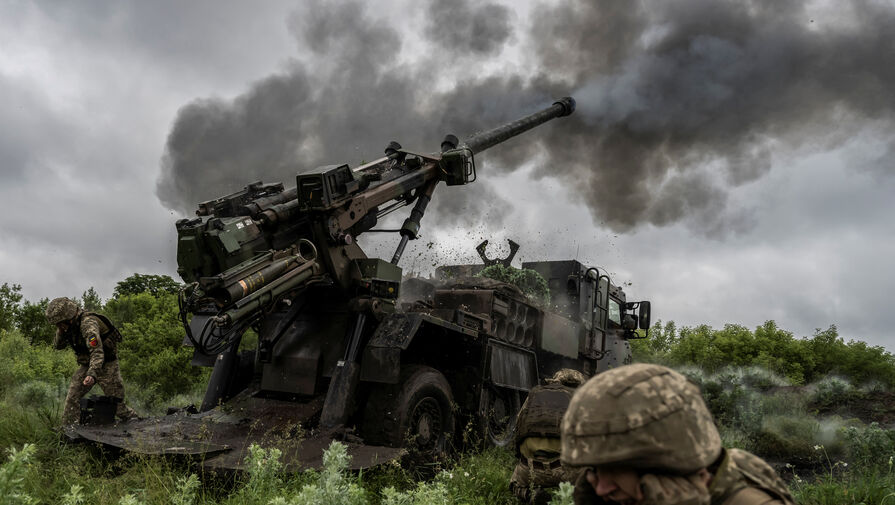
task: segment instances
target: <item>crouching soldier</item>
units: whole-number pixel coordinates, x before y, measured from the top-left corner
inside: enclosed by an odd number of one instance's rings
[[[517,416],[515,444],[518,461],[510,482],[510,489],[522,502],[540,505],[550,503],[550,489],[558,487],[560,482],[574,480],[575,470],[560,464],[560,426],[563,415],[576,388],[586,380],[585,376],[576,370],[562,369],[551,378],[546,380],[546,385],[533,387]]]
[[[124,420],[135,418],[137,414],[124,403],[125,392],[119,368],[117,346],[121,339],[121,335],[108,318],[100,314],[84,311],[72,299],[62,297],[53,300],[47,305],[46,316],[49,322],[57,327],[54,343],[54,347],[60,350],[69,345],[74,351],[79,367],[72,376],[62,415],[62,426],[78,423],[80,415],[80,400],[90,391],[94,384],[99,384],[106,396],[113,397],[120,400],[117,405],[116,416]]]
[[[660,365],[633,364],[602,372],[582,385],[573,396],[562,423],[562,463],[581,469],[574,491],[575,505],[790,505],[794,503],[785,483],[765,461],[747,451],[722,448],[720,436],[698,387],[681,374]]]

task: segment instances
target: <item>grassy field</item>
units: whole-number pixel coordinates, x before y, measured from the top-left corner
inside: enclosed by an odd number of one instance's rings
[[[249,473],[229,482],[203,475],[194,460],[112,454],[90,445],[63,443],[56,428],[70,372],[76,367],[71,352],[54,351],[44,344],[31,345],[20,332],[0,330],[0,448],[4,451],[0,473],[0,504],[30,503],[101,504],[303,504],[312,503],[377,504],[515,504],[507,486],[514,462],[510,452],[491,448],[467,452],[440,464],[423,479],[412,469],[392,464],[358,473],[345,472],[347,454],[338,444],[330,448],[325,470],[286,475],[280,469],[277,452],[258,449],[252,453]],[[861,366],[853,376],[826,374],[804,369],[795,374],[772,372],[766,365],[710,366],[693,359],[694,364],[670,363],[700,385],[718,423],[725,445],[753,451],[774,464],[789,483],[800,504],[895,504],[895,430],[895,396],[888,381],[860,380]],[[151,368],[123,370],[129,390],[129,402],[143,414],[161,414],[166,406],[199,403],[204,376],[180,374],[176,388],[161,381],[146,386],[144,381],[183,358],[171,351],[153,363],[141,359],[139,366]],[[176,344],[177,332],[155,319],[141,325],[140,344],[168,338]],[[640,354],[653,360],[667,362],[672,354],[653,351]],[[555,503],[571,503],[568,493],[555,499]],[[137,334],[138,323],[131,324],[129,336]],[[134,347],[132,354],[155,352]]]

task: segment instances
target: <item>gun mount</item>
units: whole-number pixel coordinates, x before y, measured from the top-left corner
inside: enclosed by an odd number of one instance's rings
[[[438,184],[463,185],[476,180],[475,155],[545,122],[574,113],[575,101],[568,96],[533,114],[461,141],[447,134],[436,153],[420,154],[391,141],[382,157],[353,169],[346,164],[322,166],[298,172],[293,189],[258,181],[233,194],[199,204],[196,219],[178,221],[178,272],[187,284],[179,298],[187,345],[194,347],[193,365],[214,367],[198,414],[177,413],[161,420],[126,425],[127,436],[108,428],[80,427],[77,432],[85,438],[141,452],[203,454],[208,467],[239,467],[247,443],[294,424],[319,435],[286,456],[287,467],[318,465],[322,440],[353,427],[365,444],[351,446],[356,467],[394,456],[408,439],[416,452],[430,455],[445,450],[458,428],[472,420],[496,445],[509,442],[515,416],[527,391],[560,368],[571,367],[590,375],[631,357],[627,341],[638,327],[649,327],[649,301],[630,305],[604,272],[575,262],[543,262],[522,265],[540,273],[558,295],[551,307],[536,304],[511,285],[487,279],[445,275],[438,279],[404,279],[399,263],[409,240],[417,239],[424,214]],[[391,260],[366,257],[356,238],[374,228],[382,217],[406,206],[413,206],[398,233],[400,237]],[[241,340],[250,328],[257,336],[257,346],[240,351]],[[176,426],[177,442],[155,435],[166,425]],[[257,427],[258,433],[245,433],[246,422]]]

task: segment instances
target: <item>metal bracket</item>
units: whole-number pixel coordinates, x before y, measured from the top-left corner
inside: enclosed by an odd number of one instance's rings
[[[476,250],[481,258],[486,267],[497,264],[501,264],[506,267],[510,267],[513,260],[520,246],[512,240],[507,240],[510,247],[510,253],[506,258],[500,259],[501,258],[489,259],[486,255],[485,251],[489,241],[485,240],[476,247]]]

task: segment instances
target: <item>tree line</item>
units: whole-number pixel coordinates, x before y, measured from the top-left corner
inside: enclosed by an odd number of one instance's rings
[[[832,374],[838,374],[857,384],[870,384],[876,382],[888,388],[895,387],[895,357],[883,347],[870,345],[863,341],[851,339],[847,341],[840,336],[835,324],[826,329],[817,329],[812,336],[797,338],[790,332],[778,327],[775,321],[770,320],[752,330],[739,324],[727,324],[718,330],[707,325],[677,328],[673,321],[656,323],[650,330],[648,338],[631,342],[636,360],[662,363],[671,366],[696,366],[710,373],[718,372],[725,367],[760,366],[783,376],[794,385],[808,384]]]
[[[839,374],[857,384],[877,382],[886,387],[895,387],[895,357],[881,346],[873,346],[856,339],[844,340],[835,326],[818,330],[810,337],[796,337],[770,320],[752,330],[739,324],[727,324],[721,329],[705,325],[678,328],[674,321],[658,322],[651,328],[648,338],[632,341],[635,360],[661,363],[671,366],[697,366],[711,374],[727,367],[760,366],[783,376],[795,385],[812,383],[830,374]],[[125,335],[122,357],[122,367],[128,379],[163,393],[175,393],[176,388],[187,386],[201,375],[189,366],[190,350],[182,347],[183,332],[178,312],[177,293],[182,285],[167,275],[134,274],[116,284],[112,297],[104,302],[92,287],[75,298],[85,309],[106,313]],[[0,331],[16,332],[33,346],[50,344],[55,330],[45,319],[44,314],[49,299],[45,298],[35,302],[23,299],[20,285],[5,283],[0,287]],[[167,381],[158,380],[163,374]]]

